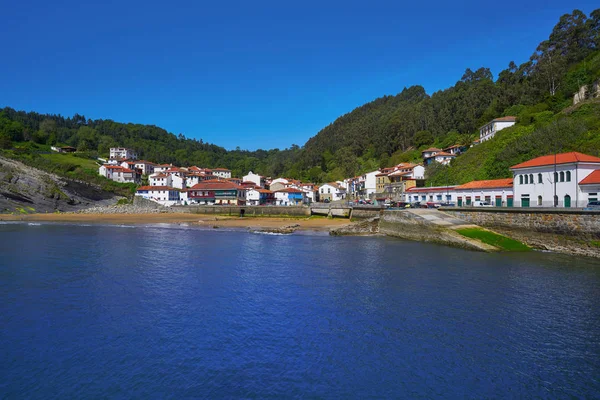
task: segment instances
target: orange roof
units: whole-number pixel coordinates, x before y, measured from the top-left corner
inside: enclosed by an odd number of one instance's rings
[[[278,190],[275,192],[279,192],[296,193],[303,193],[303,191],[298,189],[292,188],[283,188],[285,189]]]
[[[581,181],[579,183],[580,185],[595,184],[600,184],[600,169],[598,169],[594,171]]]
[[[422,153],[426,152],[430,152],[437,151],[437,152],[441,151],[441,149],[435,148],[429,148],[427,149],[422,151]]]
[[[144,190],[168,190],[172,191],[175,190],[179,190],[179,189],[167,186],[142,186],[138,188],[137,191]]]
[[[273,193],[272,191],[265,189],[254,189],[256,190],[260,193],[264,193],[268,194]]]
[[[244,190],[246,189],[232,182],[224,180],[206,180],[195,185],[190,189],[199,190],[233,190],[231,189],[240,190]]]
[[[104,166],[106,169],[119,170],[122,172],[131,173],[135,172],[134,171],[128,168],[127,168],[120,166],[104,165]]]
[[[515,122],[517,119],[517,117],[513,116],[504,116],[506,117],[501,117],[493,119],[492,122]]]
[[[223,168],[213,168],[212,171],[230,171],[229,169]]]
[[[511,169],[515,169],[535,167],[551,165],[558,164],[564,164],[581,162],[600,163],[600,158],[592,156],[577,152],[571,152],[567,153],[563,153],[554,155],[547,155],[535,158],[513,166],[512,165]]]
[[[504,178],[502,179],[474,181],[472,181],[458,186],[454,189],[474,189],[495,188],[503,188],[508,187],[512,188],[513,184],[513,178]]]

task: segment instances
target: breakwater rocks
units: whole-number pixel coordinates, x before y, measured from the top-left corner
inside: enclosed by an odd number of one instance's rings
[[[294,225],[290,225],[278,228],[273,228],[249,229],[250,232],[255,233],[260,233],[281,234],[291,234],[295,232],[301,226],[298,224],[292,224]]]
[[[151,208],[143,206],[139,206],[130,204],[123,204],[119,205],[114,205],[98,207],[93,207],[81,210],[74,212],[76,214],[144,214],[165,213],[173,212],[165,207],[163,209],[157,208]]]
[[[380,217],[374,217],[366,220],[359,221],[343,227],[331,230],[329,235],[336,236],[347,236],[352,235],[354,236],[379,234],[379,227]]]

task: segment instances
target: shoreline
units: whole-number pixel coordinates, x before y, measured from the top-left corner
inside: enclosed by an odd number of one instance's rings
[[[158,213],[136,214],[107,214],[54,213],[50,214],[26,214],[20,215],[0,214],[0,221],[13,222],[49,222],[130,225],[163,224],[180,224],[184,223],[189,225],[210,228],[242,228],[256,230],[282,229],[294,225],[295,230],[310,231],[328,231],[351,224],[348,219],[334,219],[307,217],[303,218],[285,217],[243,217],[215,216],[186,213]]]

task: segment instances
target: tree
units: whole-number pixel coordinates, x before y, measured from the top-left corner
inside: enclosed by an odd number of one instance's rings
[[[12,143],[11,139],[9,135],[5,133],[0,133],[0,149],[9,149],[12,147]]]
[[[414,143],[417,148],[419,148],[425,145],[429,145],[429,144],[433,143],[434,139],[432,134],[428,131],[423,130],[416,133],[414,137]]]

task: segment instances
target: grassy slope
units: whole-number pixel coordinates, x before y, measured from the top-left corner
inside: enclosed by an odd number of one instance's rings
[[[523,115],[515,126],[502,130],[491,140],[471,148],[464,154],[456,158],[449,168],[437,168],[430,177],[428,184],[436,185],[449,183],[460,184],[473,180],[492,179],[511,177],[510,167],[521,162],[540,156],[557,152],[577,151],[596,156],[600,156],[600,100],[592,100],[564,110],[556,114],[546,110],[530,115]]]
[[[457,229],[457,232],[464,236],[479,240],[484,243],[494,246],[502,250],[509,251],[529,251],[530,249],[527,245],[507,237],[497,234],[493,232],[478,228],[465,228],[461,229]]]
[[[123,196],[132,196],[136,188],[136,184],[129,184],[117,183],[99,175],[98,170],[99,165],[95,159],[89,158],[84,155],[64,154],[54,153],[50,152],[50,146],[44,145],[34,144],[30,142],[23,142],[15,144],[14,150],[4,150],[1,154],[6,157],[20,161],[32,167],[67,178],[76,180],[99,186],[103,190]]]

